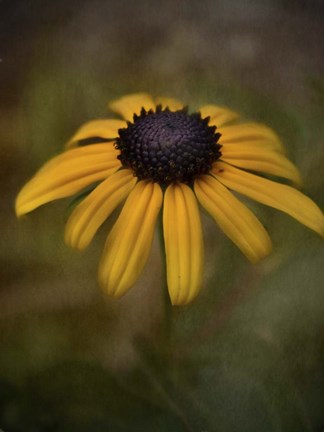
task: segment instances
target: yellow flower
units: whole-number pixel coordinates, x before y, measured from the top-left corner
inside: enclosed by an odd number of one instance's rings
[[[108,236],[99,269],[100,286],[110,295],[120,297],[130,288],[141,274],[150,252],[156,221],[163,203],[163,228],[166,256],[168,289],[172,303],[176,305],[188,304],[201,289],[204,259],[203,239],[198,206],[198,202],[207,210],[227,236],[231,239],[251,262],[256,263],[271,252],[271,241],[266,231],[255,215],[232,194],[231,190],[285,212],[321,235],[324,233],[324,221],[322,213],[313,201],[294,188],[254,174],[259,172],[300,183],[299,171],[285,156],[283,147],[277,135],[266,126],[255,123],[240,123],[238,114],[223,107],[208,105],[201,107],[197,113],[190,114],[178,100],[164,98],[153,98],[146,94],[133,94],[120,98],[109,105],[110,109],[121,116],[124,120],[110,119],[94,120],[82,126],[67,144],[66,151],[46,163],[23,188],[17,197],[16,208],[17,215],[23,215],[50,201],[74,195],[95,182],[100,184],[73,210],[66,225],[65,238],[68,245],[81,250],[87,247],[98,229],[117,206],[126,199],[121,214]]]

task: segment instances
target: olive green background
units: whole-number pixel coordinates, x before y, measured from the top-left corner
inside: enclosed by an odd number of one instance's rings
[[[204,289],[189,307],[166,307],[164,263],[157,234],[146,269],[135,287],[121,300],[108,299],[97,286],[97,266],[106,235],[116,215],[104,225],[89,248],[81,254],[64,246],[63,234],[71,200],[52,203],[17,221],[14,212],[14,199],[20,188],[46,160],[59,152],[66,141],[83,122],[107,115],[107,101],[129,92],[143,91],[182,99],[194,109],[203,103],[218,103],[237,110],[248,119],[264,122],[274,128],[283,139],[289,156],[299,166],[304,179],[303,191],[324,208],[323,184],[324,94],[323,66],[324,4],[320,1],[245,0],[169,1],[40,0],[0,1],[0,184],[1,258],[0,279],[0,429],[6,432],[102,431],[291,432],[324,430],[324,325],[323,242],[317,235],[280,212],[246,201],[270,231],[274,246],[273,254],[258,266],[252,266],[220,231],[207,215],[203,214],[206,260]]]

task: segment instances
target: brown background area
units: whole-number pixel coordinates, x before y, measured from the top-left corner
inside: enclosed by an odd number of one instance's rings
[[[207,217],[203,215],[206,249],[206,274],[204,290],[191,306],[171,311],[171,340],[166,351],[162,342],[166,319],[163,308],[164,272],[157,238],[143,277],[120,302],[105,298],[96,283],[97,264],[110,221],[104,226],[89,249],[82,255],[68,249],[62,241],[68,201],[51,204],[18,221],[14,214],[14,199],[20,188],[42,163],[58,152],[78,126],[89,119],[105,116],[107,101],[128,92],[143,91],[177,97],[194,107],[206,102],[223,104],[241,112],[248,118],[267,123],[279,133],[286,145],[289,157],[298,165],[305,180],[303,190],[323,208],[323,176],[324,96],[323,63],[324,3],[320,1],[247,0],[243,1],[103,1],[6,1],[0,3],[0,188],[1,239],[0,260],[0,426],[5,432],[24,431],[141,431],[145,430],[242,431],[321,431],[324,427],[324,301],[322,269],[323,249],[321,240],[310,231],[276,211],[249,203],[269,230],[274,243],[274,253],[262,264],[253,268]]]

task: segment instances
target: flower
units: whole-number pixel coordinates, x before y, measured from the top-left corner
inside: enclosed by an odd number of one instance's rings
[[[44,165],[23,188],[17,197],[16,212],[19,217],[50,201],[76,194],[90,185],[99,183],[73,211],[66,224],[65,239],[68,245],[81,250],[87,247],[98,229],[117,206],[126,200],[118,219],[108,236],[99,268],[99,282],[103,289],[112,296],[119,297],[126,293],[140,276],[149,255],[157,219],[163,205],[163,228],[166,257],[168,288],[172,304],[181,305],[189,303],[199,292],[202,282],[204,257],[203,238],[198,203],[208,212],[224,232],[253,264],[271,253],[271,241],[265,229],[249,208],[234,196],[233,191],[285,212],[316,232],[324,235],[324,219],[322,213],[313,201],[291,186],[257,175],[262,173],[291,181],[298,185],[301,181],[299,171],[285,156],[283,145],[274,131],[263,125],[255,123],[240,123],[238,114],[226,108],[213,105],[202,106],[197,113],[190,113],[178,100],[167,98],[153,98],[147,94],[131,94],[110,103],[109,108],[124,119],[106,119],[90,121],[81,127],[67,144],[67,150]]]

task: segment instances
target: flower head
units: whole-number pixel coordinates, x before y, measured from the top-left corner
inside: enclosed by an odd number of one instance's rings
[[[50,201],[76,194],[90,185],[100,182],[73,211],[66,224],[65,237],[67,244],[81,250],[87,247],[98,229],[118,205],[126,201],[116,222],[108,236],[99,268],[99,283],[108,294],[119,297],[126,293],[142,273],[150,251],[157,218],[163,205],[163,228],[166,256],[168,289],[173,304],[186,304],[194,298],[201,288],[204,258],[203,239],[198,204],[205,208],[224,232],[252,263],[256,263],[271,252],[271,241],[265,229],[253,213],[233,195],[233,191],[285,212],[318,233],[324,235],[324,217],[315,203],[293,187],[262,177],[258,173],[274,176],[300,184],[300,176],[296,167],[286,158],[283,147],[277,135],[268,127],[255,123],[240,123],[238,114],[225,108],[212,105],[203,106],[195,113],[191,113],[177,100],[165,98],[152,99],[148,94],[132,94],[111,103],[109,108],[125,120],[107,119],[91,121],[80,128],[67,144],[67,150],[50,160],[23,188],[17,197],[16,212],[20,216]]]

